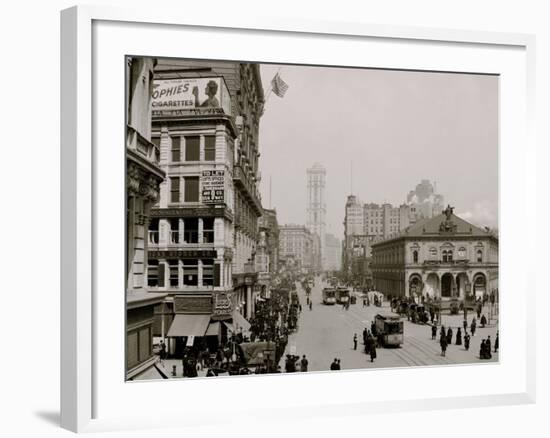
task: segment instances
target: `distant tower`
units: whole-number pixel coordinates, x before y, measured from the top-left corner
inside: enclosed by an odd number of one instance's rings
[[[325,256],[325,239],[326,217],[325,191],[326,173],[326,169],[317,162],[311,168],[307,169],[307,186],[308,194],[307,217],[307,226],[310,231],[318,236],[318,240],[314,245],[314,251],[316,259],[316,264],[318,269],[323,269],[326,267]]]

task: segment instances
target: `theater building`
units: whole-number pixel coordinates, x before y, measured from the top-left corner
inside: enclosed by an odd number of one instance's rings
[[[498,237],[488,230],[481,229],[453,214],[453,208],[448,206],[443,213],[430,219],[424,219],[401,232],[398,236],[372,244],[372,269],[374,286],[381,292],[395,296],[429,297],[447,300],[454,298],[462,299],[483,297],[483,295],[498,292]]]

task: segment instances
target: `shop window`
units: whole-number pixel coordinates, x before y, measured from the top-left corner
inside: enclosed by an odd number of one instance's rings
[[[200,136],[189,136],[185,138],[185,161],[200,161]]]
[[[185,185],[184,202],[199,202],[199,177],[185,177],[184,179]]]
[[[181,137],[177,136],[179,137],[173,137],[171,138],[172,142],[171,151],[171,161],[174,162],[180,162],[181,160]]]
[[[185,259],[183,263],[184,264],[183,269],[183,284],[186,286],[198,286],[198,259]]]
[[[198,218],[185,218],[184,221],[184,242],[188,244],[198,243]]]
[[[179,273],[178,260],[176,259],[170,259],[172,260],[168,260],[169,270],[169,286],[172,287],[178,287],[179,285]]]
[[[178,177],[174,177],[170,178],[170,202],[175,203],[179,203],[180,201],[180,178]]]
[[[215,145],[216,141],[216,137],[212,135],[210,136],[206,136],[204,137],[205,141],[205,161],[215,161],[216,159],[216,149]]]
[[[214,243],[214,218],[204,218],[203,221],[203,243]]]
[[[214,268],[213,259],[203,259],[202,262],[202,282],[204,286],[214,286]]]

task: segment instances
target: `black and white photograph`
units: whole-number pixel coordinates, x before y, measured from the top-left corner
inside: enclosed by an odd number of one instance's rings
[[[218,60],[128,56],[126,60],[126,291],[119,291],[126,299],[126,381],[131,381],[358,370],[499,363],[499,75],[455,72],[258,63]]]

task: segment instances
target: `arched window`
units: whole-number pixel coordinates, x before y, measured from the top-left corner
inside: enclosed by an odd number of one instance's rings
[[[415,250],[413,252],[413,263],[418,263],[418,252],[419,251]]]
[[[480,249],[479,248],[476,252],[476,260],[478,263],[482,263],[483,259],[483,251]]]
[[[458,259],[462,260],[466,258],[466,249],[464,247],[460,247],[458,251]]]

